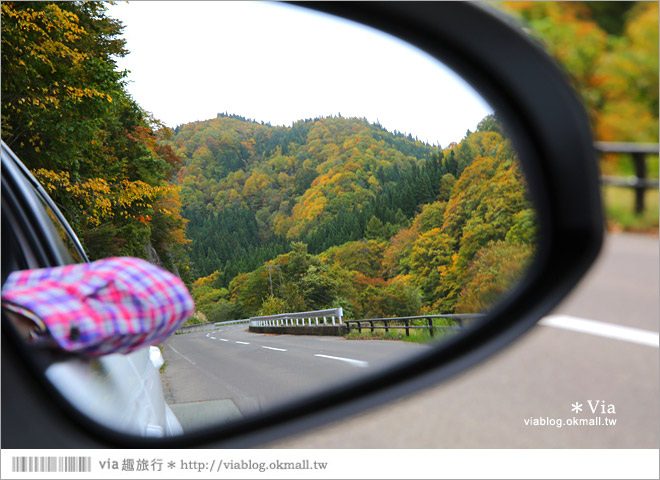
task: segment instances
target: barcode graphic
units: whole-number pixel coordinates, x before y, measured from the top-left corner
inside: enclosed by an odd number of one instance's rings
[[[91,457],[57,457],[51,456],[47,457],[43,456],[38,457],[32,456],[24,456],[20,457],[12,457],[12,472],[46,472],[91,472]]]

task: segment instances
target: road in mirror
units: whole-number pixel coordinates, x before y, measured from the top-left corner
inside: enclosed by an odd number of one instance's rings
[[[177,178],[190,247],[190,289],[196,303],[196,314],[179,333],[161,345],[166,362],[160,373],[167,401],[187,431],[252,415],[391,366],[470,326],[520,280],[534,253],[535,217],[511,141],[489,106],[447,68],[410,46],[366,28],[288,6],[222,3],[136,3],[111,7],[109,13],[125,22],[128,54],[119,64],[131,70],[129,89],[140,104],[173,129],[160,139],[184,159]]]

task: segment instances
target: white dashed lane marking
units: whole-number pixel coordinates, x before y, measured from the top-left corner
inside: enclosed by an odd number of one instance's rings
[[[286,349],[276,348],[274,347],[262,346],[262,348],[275,351],[285,352],[289,351]]]

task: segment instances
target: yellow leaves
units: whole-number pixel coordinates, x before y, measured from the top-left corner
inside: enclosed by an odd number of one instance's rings
[[[352,162],[348,162],[344,167],[345,171],[354,172],[360,170],[360,166],[356,163]]]
[[[625,34],[614,46],[611,51],[599,59],[598,69],[593,78],[594,87],[602,92],[603,102],[595,122],[596,137],[600,140],[653,142],[658,140],[658,43],[658,2],[642,2],[634,8],[625,28]]]
[[[47,5],[42,11],[16,9],[12,3],[2,2],[3,34],[6,27],[23,38],[30,37],[32,41],[22,43],[27,45],[26,54],[38,59],[50,67],[54,71],[53,64],[51,58],[55,56],[72,60],[74,64],[87,57],[86,55],[75,51],[63,42],[76,42],[88,33],[78,24],[79,20],[75,14],[64,11],[55,4]],[[18,65],[25,67],[26,63],[22,60],[18,62]],[[5,40],[5,35],[3,35],[3,43]]]
[[[310,200],[305,202],[306,209],[303,215],[303,219],[313,219],[320,215],[323,212],[324,208],[327,203],[327,199],[321,194]]]
[[[535,34],[544,41],[548,49],[562,64],[571,77],[589,113],[598,140],[655,142],[658,138],[658,45],[658,2],[637,2],[626,14],[627,18],[623,33],[609,34],[592,20],[593,15],[583,2],[503,2],[508,9],[519,12],[529,23]]]
[[[282,213],[278,213],[273,221],[273,231],[278,235],[283,237],[287,235],[288,231],[292,228],[293,223],[294,223],[292,218]]]
[[[625,99],[612,99],[604,106],[602,111],[597,120],[595,130],[596,138],[610,140],[640,142],[657,141],[658,137],[658,118],[653,116],[649,110],[642,104],[638,102],[625,101]]]
[[[63,87],[66,92],[65,97],[77,103],[82,102],[86,98],[92,98],[97,97],[112,102],[112,98],[108,95],[95,89],[89,88],[82,88],[67,86]]]
[[[240,202],[241,198],[242,198],[240,194],[234,189],[233,188],[230,190],[229,197],[229,202],[231,203],[235,203]]]
[[[59,105],[60,100],[72,100],[77,103],[86,98],[101,98],[113,102],[110,96],[91,88],[79,88],[63,85],[63,80],[53,78],[47,88],[32,89],[30,85],[38,85],[37,80],[43,82],[44,77],[43,66],[47,67],[51,74],[57,73],[60,65],[64,64],[78,68],[85,68],[85,63],[91,57],[79,47],[80,41],[90,35],[79,23],[79,18],[74,13],[63,10],[55,3],[48,4],[36,10],[29,8],[24,9],[11,2],[2,2],[2,23],[3,75],[10,75],[15,78],[24,77],[27,81],[25,85],[29,104],[46,111],[52,105]],[[4,68],[5,63],[9,65],[7,73]]]
[[[218,280],[220,276],[220,271],[216,270],[209,275],[205,277],[201,277],[193,282],[193,287],[198,288],[206,286],[210,286]]]
[[[153,208],[153,204],[161,197],[174,193],[178,195],[179,187],[171,186],[152,186],[141,181],[129,181],[124,179],[117,183],[113,184],[102,178],[90,178],[73,183],[68,172],[56,172],[46,169],[38,169],[34,173],[48,193],[61,192],[66,192],[68,197],[79,205],[87,215],[86,222],[91,225],[98,226],[103,220],[117,215],[123,218],[136,220],[145,224],[150,223],[151,217],[144,212]]]

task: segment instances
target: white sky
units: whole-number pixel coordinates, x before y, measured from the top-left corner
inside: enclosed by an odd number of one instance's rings
[[[479,121],[492,110],[474,91],[450,70],[420,51],[382,33],[333,17],[282,4],[242,2],[132,1],[109,6],[109,15],[122,21],[129,55],[119,61],[119,68],[130,70],[128,90],[140,106],[171,127],[193,121],[215,118],[218,112],[232,113],[274,125],[289,125],[301,119],[340,114],[345,117],[365,117],[372,122],[378,121],[386,129],[409,133],[423,141],[444,146],[463,138],[468,128],[474,130]]]

